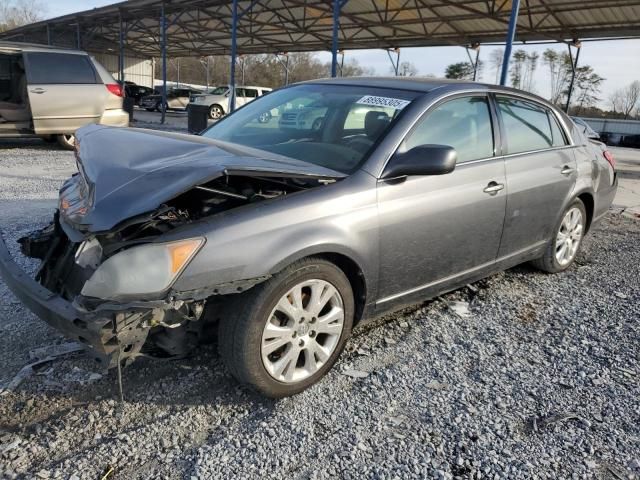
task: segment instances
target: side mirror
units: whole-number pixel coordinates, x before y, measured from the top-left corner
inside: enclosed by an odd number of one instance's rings
[[[455,167],[457,159],[457,152],[451,146],[429,144],[417,146],[404,153],[396,153],[390,160],[382,176],[383,179],[398,178],[396,177],[418,175],[422,176],[429,175],[441,175],[449,173],[453,171]]]

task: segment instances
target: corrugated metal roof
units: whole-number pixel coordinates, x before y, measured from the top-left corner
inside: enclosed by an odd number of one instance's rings
[[[461,45],[504,41],[511,8],[511,0],[348,0],[340,13],[340,49],[409,47],[415,46]],[[160,51],[160,16],[162,0],[131,0],[25,26],[0,34],[0,38],[47,44],[49,37],[54,45],[75,46],[79,30],[82,48],[97,51],[112,52],[117,49],[121,18],[127,47],[140,55],[157,56]],[[640,37],[640,0],[521,0],[516,41],[569,41],[577,39]],[[247,11],[238,23],[238,53],[272,53],[277,52],[330,50],[333,0],[243,0],[239,2],[239,11]],[[164,0],[168,21],[168,54],[172,56],[230,54],[232,2],[217,0]]]

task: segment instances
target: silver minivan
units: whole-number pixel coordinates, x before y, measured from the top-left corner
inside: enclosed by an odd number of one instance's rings
[[[39,136],[49,140],[57,140],[64,148],[73,148],[75,141],[74,132],[86,124],[101,124],[113,126],[129,126],[129,116],[123,109],[123,89],[102,65],[85,52],[75,50],[12,42],[0,42],[0,138]]]

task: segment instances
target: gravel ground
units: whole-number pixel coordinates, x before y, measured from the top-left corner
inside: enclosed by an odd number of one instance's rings
[[[102,373],[82,353],[45,364],[14,390],[0,396],[0,477],[90,479],[207,478],[608,478],[640,478],[640,222],[612,212],[587,239],[577,264],[563,274],[549,275],[521,266],[357,330],[338,364],[320,383],[296,397],[277,401],[266,400],[240,387],[227,375],[212,345],[202,347],[192,358],[171,362],[142,358],[123,372],[125,403],[117,402],[116,372]],[[35,141],[0,144],[0,224],[14,252],[16,238],[49,220],[59,183],[74,170],[73,154]],[[0,385],[6,384],[30,360],[29,351],[66,341],[18,303],[0,280]],[[30,271],[35,265],[21,257],[20,263]]]

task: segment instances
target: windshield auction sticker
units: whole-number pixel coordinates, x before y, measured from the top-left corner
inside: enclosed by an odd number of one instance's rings
[[[386,107],[393,108],[397,110],[400,110],[407,106],[410,102],[410,101],[400,99],[385,97],[367,95],[363,97],[355,103],[362,104],[380,107]]]

